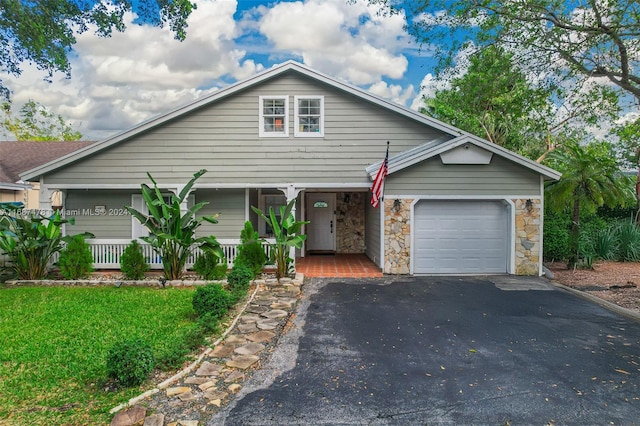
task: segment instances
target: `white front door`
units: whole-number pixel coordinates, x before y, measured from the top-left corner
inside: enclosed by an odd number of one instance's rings
[[[307,218],[310,222],[306,227],[307,230],[306,251],[335,251],[335,241],[336,243],[335,232],[336,227],[335,220],[335,215],[336,193],[306,193]]]

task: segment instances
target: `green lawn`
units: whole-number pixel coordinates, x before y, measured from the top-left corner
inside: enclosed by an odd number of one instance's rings
[[[108,424],[111,417],[108,412],[111,408],[153,386],[150,382],[144,387],[114,391],[104,390],[107,383],[105,360],[108,349],[118,339],[128,337],[143,337],[160,353],[177,342],[183,342],[195,323],[192,303],[193,289],[163,289],[116,287],[82,288],[60,287],[30,287],[4,288],[0,283],[0,424],[34,425],[87,424]]]

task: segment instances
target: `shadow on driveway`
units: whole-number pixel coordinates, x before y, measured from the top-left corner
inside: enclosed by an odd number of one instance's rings
[[[304,284],[305,297],[299,305],[294,328],[282,338],[270,361],[248,381],[236,399],[210,421],[209,425],[320,424],[619,424],[637,424],[640,420],[640,322],[621,316],[552,286],[542,279],[503,277],[414,277],[386,278],[375,280],[340,280],[314,279]]]

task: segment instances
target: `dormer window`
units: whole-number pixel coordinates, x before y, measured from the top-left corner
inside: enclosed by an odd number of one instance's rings
[[[295,96],[294,132],[294,136],[299,137],[320,137],[324,136],[324,96]]]
[[[259,135],[262,137],[288,137],[288,96],[260,96],[260,126]]]

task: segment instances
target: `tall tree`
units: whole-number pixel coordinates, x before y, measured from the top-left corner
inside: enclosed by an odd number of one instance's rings
[[[637,171],[637,176],[635,186],[635,190],[637,205],[636,221],[640,222],[640,118],[636,119],[636,120],[627,122],[618,126],[614,129],[614,134],[616,134],[620,141],[620,149],[625,166],[631,169],[635,168]]]
[[[2,103],[2,112],[4,115],[0,120],[0,126],[11,132],[18,141],[76,141],[82,139],[82,134],[65,121],[62,116],[50,112],[46,107],[39,103],[29,99],[21,108],[18,116],[14,115],[9,102]]]
[[[594,142],[584,146],[575,141],[567,143],[550,153],[546,160],[547,164],[563,173],[561,179],[547,184],[545,200],[550,208],[557,211],[571,210],[572,221],[570,239],[570,258],[567,266],[573,267],[579,259],[578,245],[580,230],[580,214],[582,210],[594,212],[597,207],[605,205],[612,207],[623,204],[632,196],[631,192],[632,184],[630,179],[620,172],[620,166],[611,145],[606,142]]]
[[[574,137],[584,137],[584,125],[596,123],[603,118],[613,119],[618,111],[616,97],[593,96],[589,91],[567,92],[552,84],[541,84],[513,63],[514,54],[496,46],[488,46],[469,56],[467,69],[461,76],[450,79],[450,89],[437,91],[434,98],[426,99],[426,107],[423,112],[533,159],[541,160],[565,140]],[[442,73],[440,78],[445,78],[457,69]]]
[[[537,88],[527,81],[526,75],[511,65],[511,55],[498,47],[488,47],[470,56],[468,68],[464,74],[451,80],[449,89],[437,91],[433,98],[425,99],[425,107],[422,112],[484,138],[494,143],[536,159],[545,149],[540,135],[547,127],[545,121],[552,114],[549,99],[550,94],[547,89]]]
[[[98,36],[107,37],[114,31],[125,31],[123,19],[125,12],[132,11],[138,15],[137,22],[161,26],[168,24],[177,39],[182,40],[186,37],[187,18],[196,5],[188,0],[139,0],[135,1],[113,0],[56,0],[38,1],[0,0],[0,45],[2,49],[0,56],[0,69],[4,72],[17,76],[22,72],[22,62],[32,62],[50,78],[56,70],[70,76],[71,70],[68,55],[76,41],[75,35],[88,31],[93,26]],[[0,79],[0,95],[9,98],[9,91]]]
[[[457,52],[473,43],[478,46],[497,45],[515,53],[514,59],[516,63],[542,74],[554,73],[554,79],[575,81],[579,77],[583,79],[602,77],[595,89],[608,91],[611,84],[632,97],[640,104],[640,3],[636,0],[527,0],[515,1],[493,0],[370,0],[370,3],[381,4],[392,12],[406,13],[410,18],[408,29],[421,43],[439,45],[438,54],[444,65],[449,65]]]

